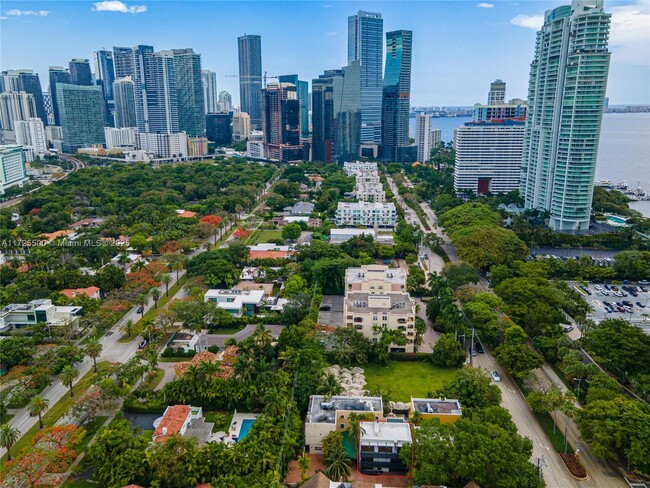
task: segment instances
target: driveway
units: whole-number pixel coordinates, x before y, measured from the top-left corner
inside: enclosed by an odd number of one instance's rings
[[[230,339],[234,339],[239,342],[251,336],[254,332],[257,326],[256,324],[249,324],[243,329],[233,334],[208,334],[201,337],[201,344],[205,346],[206,342],[208,347],[215,345],[221,348],[225,347],[226,340]],[[284,326],[280,325],[265,325],[265,329],[270,331],[272,336],[276,338],[279,336]]]
[[[344,300],[344,296],[323,295],[320,308],[330,307],[330,310],[319,310],[318,322],[324,325],[339,327],[344,324],[343,318]]]

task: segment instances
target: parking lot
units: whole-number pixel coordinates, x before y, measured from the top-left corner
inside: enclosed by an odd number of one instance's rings
[[[343,325],[343,303],[344,297],[340,296],[324,295],[321,302],[318,320],[321,324],[339,327]]]
[[[583,295],[593,311],[587,317],[597,322],[607,319],[620,318],[627,320],[640,326],[650,333],[650,285],[642,285],[635,283],[614,285],[596,284],[590,283],[587,287],[591,295]],[[641,287],[647,291],[640,291],[637,287]],[[636,295],[632,294],[632,289]]]

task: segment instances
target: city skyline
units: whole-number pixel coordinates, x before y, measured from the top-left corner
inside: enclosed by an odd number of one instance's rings
[[[499,78],[508,83],[508,97],[525,98],[535,34],[544,11],[566,3],[559,1],[513,3],[502,1],[484,2],[418,2],[408,9],[395,2],[294,2],[291,9],[282,8],[282,2],[193,2],[180,24],[173,12],[174,2],[142,2],[125,4],[120,2],[4,2],[2,13],[2,69],[34,69],[39,75],[45,91],[48,66],[65,66],[73,58],[92,59],[93,52],[118,46],[153,45],[158,49],[191,48],[202,57],[202,68],[217,72],[217,85],[235,95],[232,103],[239,104],[238,79],[225,76],[238,73],[237,37],[246,34],[262,35],[263,48],[262,70],[274,75],[297,73],[300,79],[311,80],[326,70],[339,68],[347,63],[347,19],[359,10],[380,12],[384,21],[384,33],[398,29],[411,29],[418,40],[413,49],[412,105],[471,105],[485,102],[487,83]],[[607,94],[611,104],[650,104],[650,33],[647,28],[650,15],[650,0],[605,1],[605,9],[613,13],[610,46],[612,61]],[[211,26],[215,18],[227,19],[216,32]],[[477,35],[473,36],[467,32],[488,32],[489,42]],[[55,27],[63,34],[54,38],[50,34]],[[180,27],[175,30],[165,27],[172,22]],[[29,36],[24,35],[25,29],[32,29]]]

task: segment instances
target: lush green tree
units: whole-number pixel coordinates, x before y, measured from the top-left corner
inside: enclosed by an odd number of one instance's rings
[[[312,293],[306,292],[300,292],[289,299],[289,300],[285,305],[282,312],[283,318],[283,322],[288,325],[292,325],[299,324],[309,313],[310,306],[312,301]]]
[[[336,430],[326,435],[322,440],[322,451],[324,456],[327,457],[332,453],[339,450],[344,449],[343,440],[344,440],[342,431]]]
[[[368,339],[360,332],[350,327],[338,327],[332,335],[333,347],[332,357],[335,362],[344,366],[354,365],[352,364],[363,365],[367,362],[371,353],[372,342]]]
[[[304,481],[306,478],[306,472],[311,468],[311,464],[310,459],[305,453],[298,458],[297,463],[301,473],[301,481]]]
[[[501,215],[486,205],[476,202],[469,202],[456,207],[440,215],[439,220],[440,224],[452,235],[461,230],[477,227],[497,227],[501,225]]]
[[[453,334],[442,334],[439,338],[435,345],[431,356],[431,360],[435,365],[443,367],[458,367],[462,366],[466,359],[466,354],[462,345],[455,339]]]
[[[121,418],[114,421],[108,426],[101,429],[97,435],[95,442],[88,449],[87,457],[94,469],[94,477],[104,486],[111,488],[118,488],[131,483],[144,482],[147,471],[144,461],[146,451],[150,444],[148,440],[136,430],[134,431],[125,419]]]
[[[103,345],[99,341],[97,338],[91,338],[87,343],[85,347],[85,354],[93,360],[93,364],[95,373],[97,373],[97,366],[96,362],[97,358],[101,355],[103,349]]]
[[[282,230],[282,239],[294,241],[298,239],[302,233],[302,229],[300,225],[296,223],[292,223],[285,226]]]
[[[42,415],[49,407],[49,400],[38,394],[31,398],[28,404],[28,412],[32,415],[37,415],[39,419],[39,428],[42,429],[43,427]]]
[[[284,290],[284,294],[288,297],[294,296],[301,292],[307,291],[308,282],[299,275],[292,275],[285,283]]]
[[[120,327],[120,331],[126,334],[128,336],[126,337],[131,337],[132,334],[135,329],[135,324],[133,320],[129,319]]]
[[[469,409],[483,409],[492,406],[498,406],[501,401],[501,391],[492,381],[485,371],[479,368],[464,368],[459,370],[454,379],[443,387],[441,394],[448,398],[458,399],[463,407]]]
[[[515,324],[513,324],[505,329],[505,333],[504,344],[509,346],[512,345],[525,344],[527,340],[528,336],[522,328]]]
[[[410,265],[409,268],[406,281],[407,285],[407,290],[412,294],[417,295],[421,295],[423,285],[426,283],[426,277],[425,273],[423,269],[416,265]]]
[[[11,426],[7,423],[3,423],[5,424],[0,425],[0,446],[7,449],[7,461],[11,461],[11,455],[10,451],[12,446],[17,442],[21,435],[19,430]]]
[[[0,340],[0,362],[8,369],[18,365],[28,365],[33,361],[35,352],[35,342],[33,338],[27,337],[14,336],[12,337],[6,337]]]
[[[324,458],[324,462],[327,467],[326,471],[326,475],[331,479],[347,481],[348,478],[351,472],[351,461],[345,449],[341,448],[329,453],[329,455]]]
[[[150,486],[164,488],[180,488],[192,486],[196,486],[198,479],[195,466],[198,450],[195,440],[191,438],[185,438],[178,433],[169,437],[163,442],[154,442],[145,453],[147,465],[150,470],[151,482]]]
[[[513,231],[499,227],[483,227],[476,229],[471,229],[454,239],[459,256],[476,268],[483,270],[489,270],[492,266],[504,264],[509,265],[515,261],[526,259],[529,251],[526,245]]]
[[[68,387],[70,391],[70,396],[74,397],[73,384],[79,376],[79,370],[72,365],[68,365],[64,367],[59,376],[62,383]]]
[[[543,357],[531,349],[525,344],[508,345],[504,344],[494,349],[494,356],[496,360],[508,373],[517,378],[523,379],[529,375],[532,370],[540,367],[543,363]]]
[[[650,251],[623,251],[614,256],[614,269],[621,279],[636,280],[647,279],[650,275]]]
[[[449,285],[454,289],[469,283],[477,283],[479,280],[479,276],[477,270],[470,264],[463,261],[456,262],[452,262],[445,264],[441,275],[446,279]]]
[[[340,395],[343,390],[340,384],[335,375],[331,373],[327,373],[323,378],[319,390],[320,393],[329,398],[335,395]]]

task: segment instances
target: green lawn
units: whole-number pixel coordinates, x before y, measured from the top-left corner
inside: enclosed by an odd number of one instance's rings
[[[138,390],[141,391],[150,390],[154,390],[158,385],[164,377],[165,371],[161,368],[157,368],[155,377],[150,380],[148,375],[143,383],[139,386]]]
[[[87,432],[83,440],[76,450],[79,452],[85,451],[89,443],[102,426],[108,417],[104,416],[99,416],[91,421],[83,425],[83,429]]]
[[[391,399],[395,401],[407,402],[412,397],[426,397],[428,392],[434,392],[455,377],[457,370],[453,369],[435,367],[428,362],[405,362],[391,361],[387,367],[373,365],[365,367],[365,374],[368,388],[379,386],[391,389],[392,393]]]
[[[212,329],[210,333],[212,335],[231,335],[243,330],[243,326],[242,328],[222,328]]]
[[[157,308],[153,307],[140,318],[135,324],[133,332],[131,336],[123,335],[118,342],[123,343],[127,343],[132,341],[142,332],[145,321],[152,320],[156,317],[159,310],[163,309],[184,284],[186,280],[186,275],[183,275],[178,282],[169,288],[169,297],[164,292],[158,302]]]
[[[74,385],[73,389],[75,396],[71,398],[68,392],[43,415],[43,423],[46,428],[54,425],[72,406],[81,395],[90,387],[96,376],[92,369],[87,373]],[[18,457],[21,451],[31,446],[34,438],[38,432],[39,426],[38,422],[20,438],[14,445],[11,450],[14,457]],[[97,362],[99,373],[108,366],[109,362]],[[0,460],[3,461],[6,459],[6,453]]]
[[[554,427],[554,423],[553,419],[550,414],[546,413],[535,413],[535,415],[540,424],[550,439],[553,445],[557,452],[562,453],[564,452],[564,445],[565,439],[563,433],[557,427],[554,435],[553,431]],[[568,452],[572,454],[573,449],[569,443],[568,448]]]
[[[282,230],[257,230],[247,239],[246,244],[249,245],[254,245],[262,243],[267,243],[278,239],[282,239]]]
[[[223,431],[227,432],[230,425],[232,421],[233,413],[226,411],[204,411],[203,415],[206,422],[214,422],[213,432]]]

